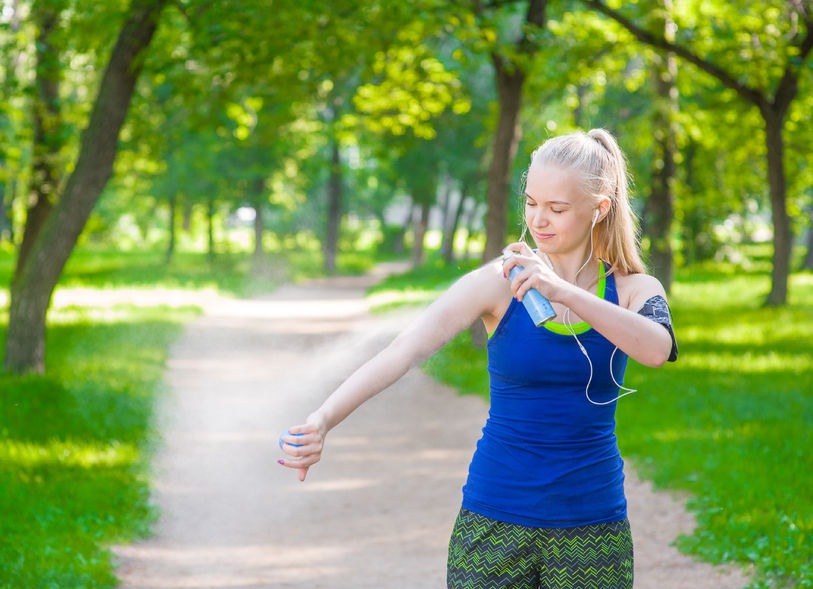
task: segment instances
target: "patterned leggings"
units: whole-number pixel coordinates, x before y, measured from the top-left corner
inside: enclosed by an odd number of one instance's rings
[[[535,528],[501,522],[463,509],[458,514],[449,545],[447,584],[448,589],[631,589],[633,585],[633,544],[628,520],[569,528]]]

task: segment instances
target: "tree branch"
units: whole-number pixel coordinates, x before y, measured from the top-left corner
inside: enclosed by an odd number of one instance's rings
[[[773,102],[774,107],[780,112],[785,112],[796,95],[798,91],[799,69],[811,53],[813,49],[813,17],[800,8],[799,12],[803,17],[806,29],[805,34],[798,46],[799,52],[798,56],[791,57],[786,67],[777,89]]]
[[[545,28],[547,0],[532,0],[529,2],[522,34],[517,43],[517,47],[520,52],[527,55],[531,55],[537,51],[539,47],[539,43],[530,37],[527,25],[530,25],[536,32]]]
[[[657,35],[640,27],[617,11],[604,4],[601,0],[582,0],[582,2],[615,21],[625,28],[638,40],[653,47],[672,52],[686,60],[720,81],[724,85],[738,93],[745,100],[763,110],[769,103],[769,97],[759,90],[741,82],[720,66],[699,56],[688,48],[666,40],[663,36]]]

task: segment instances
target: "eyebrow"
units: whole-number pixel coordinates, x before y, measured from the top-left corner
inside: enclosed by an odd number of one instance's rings
[[[546,204],[553,205],[557,205],[572,206],[572,203],[567,201],[551,200],[543,201]],[[537,203],[540,201],[527,193],[525,193],[525,198],[532,200]]]

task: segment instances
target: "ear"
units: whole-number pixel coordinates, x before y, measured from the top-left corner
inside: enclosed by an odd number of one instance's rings
[[[609,198],[603,197],[599,202],[594,215],[594,224],[606,217],[610,210],[611,206],[611,202]]]

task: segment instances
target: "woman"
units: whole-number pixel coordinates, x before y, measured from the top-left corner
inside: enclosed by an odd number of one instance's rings
[[[525,180],[525,228],[537,247],[534,251],[523,241],[507,246],[505,262],[491,262],[461,278],[423,312],[408,329],[348,378],[303,424],[292,427],[280,438],[286,457],[280,464],[297,470],[303,482],[310,467],[320,460],[327,433],[360,405],[398,379],[480,318],[490,335],[488,347],[491,405],[487,422],[473,458],[449,547],[447,582],[449,588],[632,587],[633,567],[632,539],[626,512],[623,468],[614,433],[616,399],[632,391],[621,386],[628,357],[653,368],[676,359],[677,350],[662,284],[644,272],[637,241],[635,216],[630,206],[625,159],[613,136],[602,129],[551,138],[534,152]],[[551,301],[557,317],[537,328],[520,301],[533,288]]]

